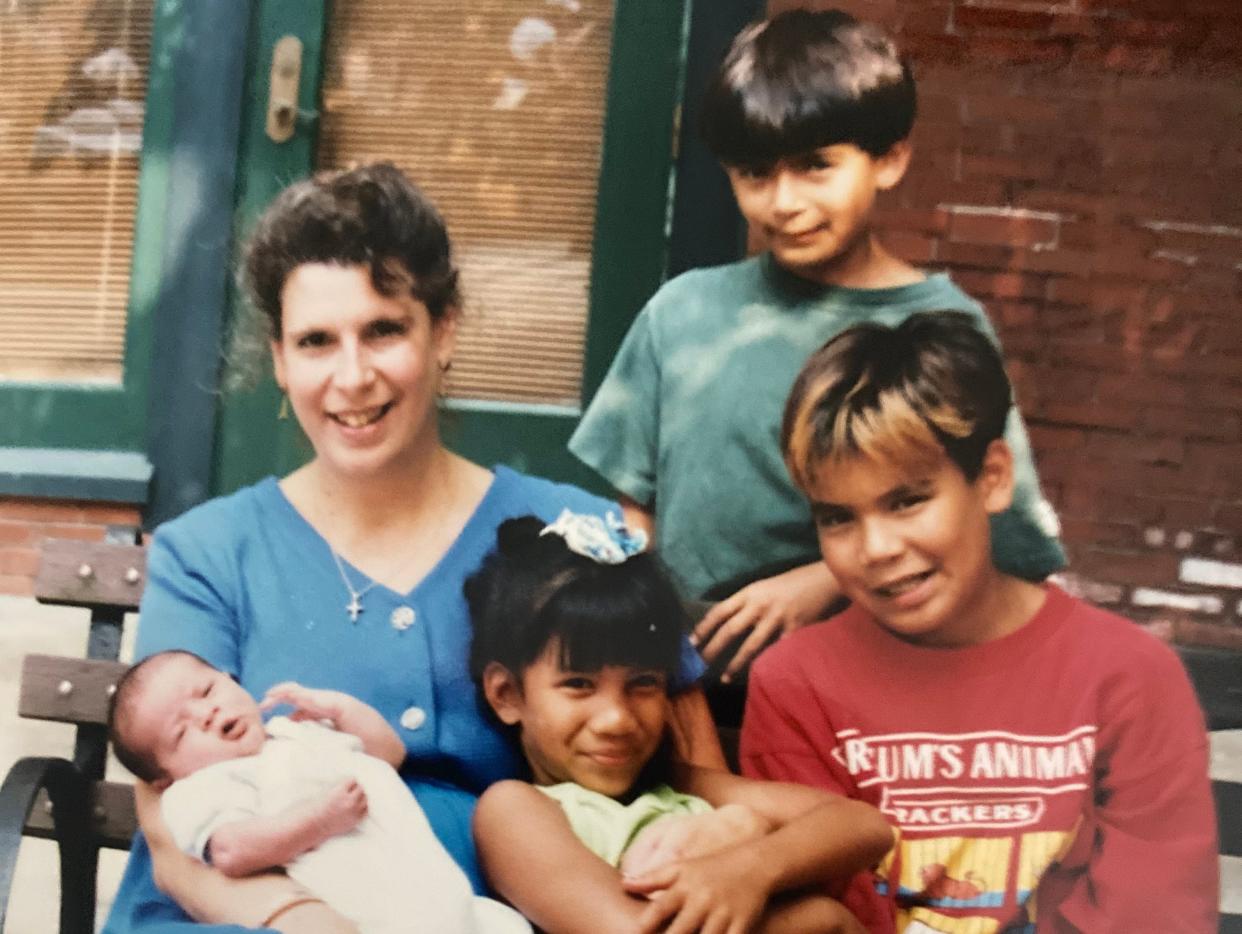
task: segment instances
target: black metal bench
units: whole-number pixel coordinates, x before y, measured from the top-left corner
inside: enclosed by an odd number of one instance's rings
[[[18,715],[22,717],[76,724],[73,758],[26,757],[13,764],[0,789],[0,931],[4,926],[22,835],[54,839],[58,845],[61,897],[60,934],[90,934],[94,929],[98,857],[101,847],[128,849],[136,824],[132,785],[103,780],[107,757],[106,712],[114,683],[127,666],[118,661],[124,614],[137,608],[145,577],[145,549],[136,545],[48,539],[43,547],[34,593],[41,602],[89,609],[90,627],[85,659],[29,654],[23,661]]]
[[[1218,826],[1220,837],[1220,849],[1222,856],[1242,857],[1242,784],[1235,782],[1213,781],[1213,789],[1216,803]],[[1220,922],[1220,934],[1242,934],[1242,915],[1221,913]]]
[[[1210,730],[1225,730],[1242,729],[1242,654],[1226,650],[1200,647],[1180,647],[1179,651],[1193,682],[1206,716]],[[1214,779],[1212,784],[1216,804],[1220,851],[1223,856],[1242,857],[1242,783]],[[1220,934],[1242,934],[1242,915],[1221,914]]]

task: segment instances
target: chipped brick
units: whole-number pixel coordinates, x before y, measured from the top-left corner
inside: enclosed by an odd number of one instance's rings
[[[1145,587],[1138,587],[1132,592],[1131,601],[1135,606],[1171,608],[1201,614],[1219,614],[1223,609],[1223,600],[1218,596],[1206,594],[1186,594]]]
[[[1178,577],[1183,583],[1242,589],[1242,564],[1192,557],[1181,560]]]
[[[1123,602],[1124,589],[1119,585],[1093,580],[1071,572],[1062,572],[1050,578],[1069,593],[1094,604],[1113,605]]]

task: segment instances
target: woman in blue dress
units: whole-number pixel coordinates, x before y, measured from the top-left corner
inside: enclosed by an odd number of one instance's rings
[[[158,530],[151,545],[136,657],[171,648],[190,650],[233,676],[256,697],[286,679],[352,693],[381,711],[404,739],[409,752],[402,773],[445,846],[481,889],[469,830],[475,796],[492,781],[521,774],[522,765],[503,735],[481,713],[466,666],[470,628],[461,584],[494,546],[496,527],[509,517],[533,513],[552,521],[563,508],[601,513],[616,506],[580,490],[499,467],[488,471],[442,446],[436,412],[440,382],[453,357],[459,299],[446,228],[434,206],[393,165],[379,164],[298,182],[280,195],[259,221],[247,250],[243,279],[268,328],[275,376],[315,453],[309,463],[280,480],[272,478],[196,508]],[[216,930],[348,931],[350,926],[279,873],[233,881],[176,850],[167,839],[154,791],[138,787],[141,827],[105,932],[175,932],[214,923]],[[675,700],[683,757],[716,764],[719,752],[700,690],[689,688]],[[687,686],[699,675],[701,664],[687,644],[682,675]]]

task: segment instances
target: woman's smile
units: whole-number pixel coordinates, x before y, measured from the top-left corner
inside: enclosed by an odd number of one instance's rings
[[[362,429],[378,423],[392,408],[395,404],[393,401],[376,406],[328,413],[328,417],[348,429]]]

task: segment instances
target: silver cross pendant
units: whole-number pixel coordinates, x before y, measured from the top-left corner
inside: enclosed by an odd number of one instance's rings
[[[363,608],[358,598],[358,594],[351,594],[351,599],[346,608],[352,622],[356,623]]]

